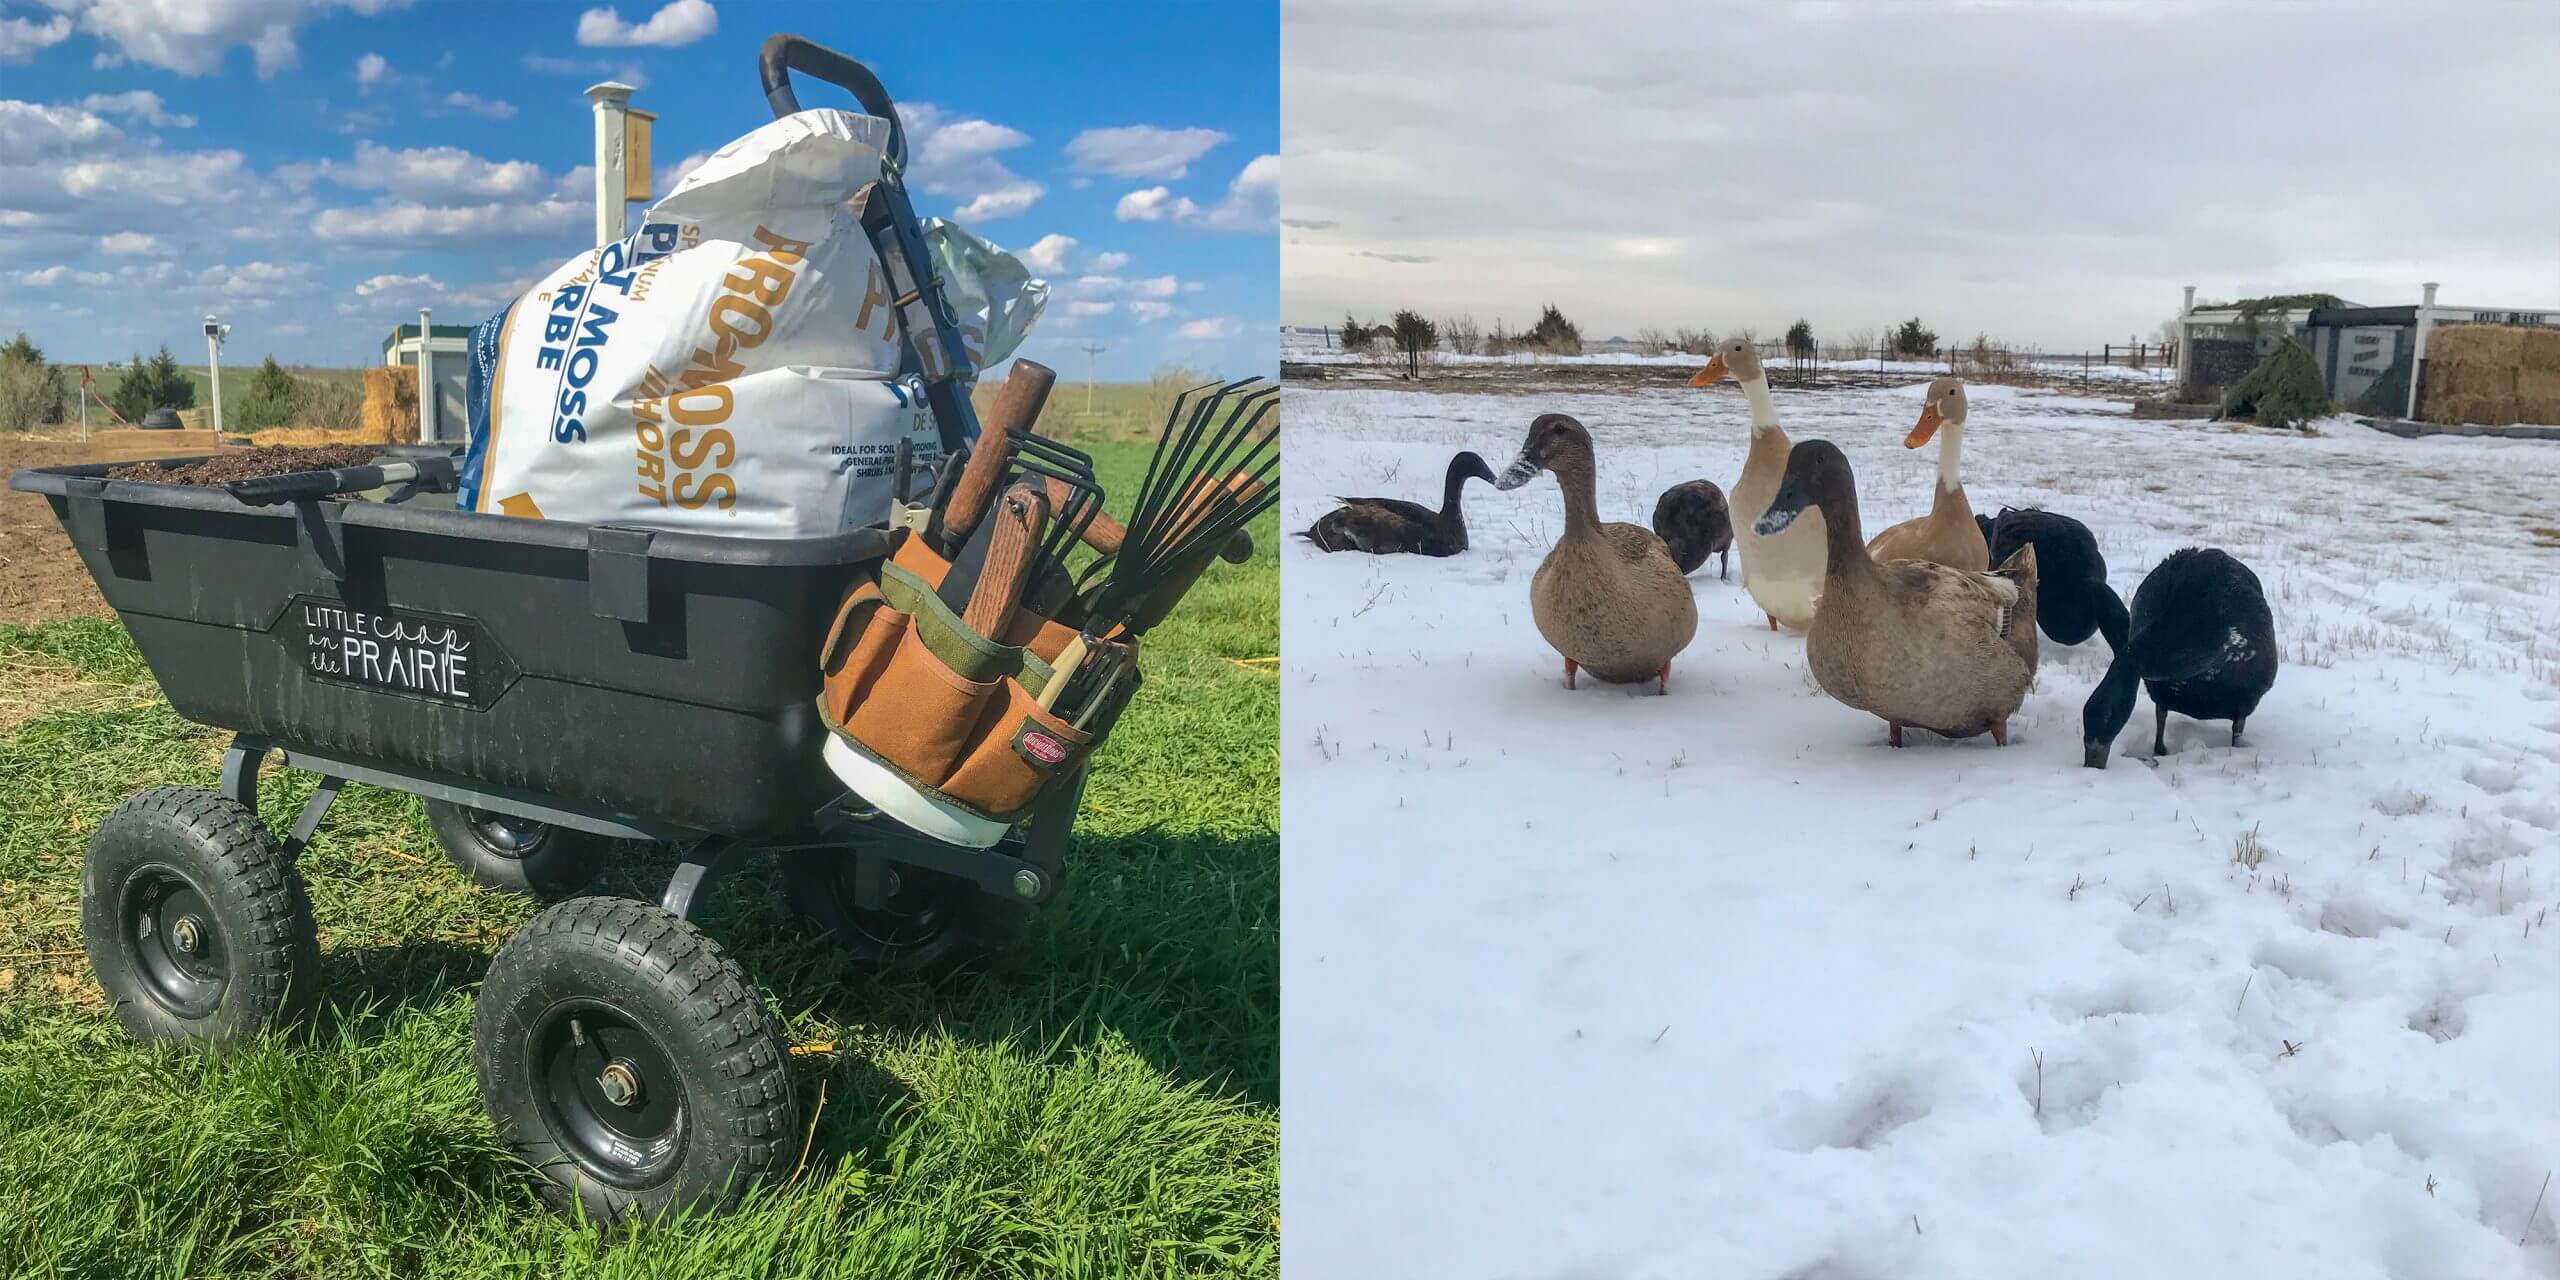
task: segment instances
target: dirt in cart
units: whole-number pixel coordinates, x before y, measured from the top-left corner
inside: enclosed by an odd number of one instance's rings
[[[333,469],[367,464],[382,451],[379,445],[353,444],[349,445],[257,447],[229,452],[175,468],[165,468],[155,462],[139,462],[113,468],[108,474],[110,479],[214,488],[234,481],[293,472]]]
[[[0,488],[0,624],[37,622],[72,616],[103,614],[107,608],[44,498]],[[88,462],[89,447],[79,442],[35,440],[0,435],[0,480],[20,468]]]

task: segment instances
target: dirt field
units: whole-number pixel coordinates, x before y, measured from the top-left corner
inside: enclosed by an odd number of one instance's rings
[[[71,616],[105,613],[106,606],[43,498],[0,488],[0,624],[35,622]],[[88,461],[86,447],[75,441],[36,440],[20,436],[0,436],[0,478],[21,468]]]

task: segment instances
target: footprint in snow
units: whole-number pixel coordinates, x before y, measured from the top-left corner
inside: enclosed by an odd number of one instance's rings
[[[1936,1091],[1916,1076],[1903,1071],[1879,1071],[1852,1082],[1826,1101],[1792,1094],[1781,1117],[1772,1129],[1772,1140],[1783,1149],[1807,1154],[1823,1148],[1873,1150],[1896,1132],[1928,1115],[1936,1103]]]

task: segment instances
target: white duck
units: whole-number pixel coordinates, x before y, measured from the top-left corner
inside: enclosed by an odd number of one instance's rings
[[[1731,522],[1744,585],[1775,631],[1780,625],[1800,631],[1810,628],[1824,583],[1827,560],[1827,535],[1820,510],[1807,510],[1774,534],[1760,534],[1754,526],[1779,490],[1793,445],[1778,422],[1766,375],[1754,345],[1737,337],[1722,343],[1690,385],[1707,388],[1729,374],[1741,385],[1750,407],[1751,433],[1743,471],[1730,490]]]

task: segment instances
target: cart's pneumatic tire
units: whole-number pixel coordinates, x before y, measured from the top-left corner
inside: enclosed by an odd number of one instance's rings
[[[450,861],[476,884],[486,888],[542,899],[561,899],[582,890],[591,880],[603,837],[565,827],[436,800],[423,801],[431,829]]]
[[[853,859],[840,850],[817,848],[784,853],[785,889],[791,907],[830,935],[864,965],[888,974],[936,979],[1001,969],[1026,948],[1039,912],[1038,906],[991,894],[966,881],[910,867],[893,868],[894,885],[884,910],[868,912],[855,905]]]
[[[89,842],[82,877],[81,910],[84,939],[94,972],[127,1033],[146,1043],[193,1041],[215,1046],[232,1044],[291,1021],[317,996],[317,942],[311,911],[301,878],[256,814],[231,799],[200,789],[164,785],[132,795],[107,816]]]
[[[700,930],[655,906],[627,899],[590,896],[544,910],[503,945],[480,988],[473,1030],[481,1097],[501,1136],[543,1177],[538,1189],[546,1201],[564,1212],[575,1201],[596,1218],[728,1205],[758,1180],[785,1172],[800,1130],[783,1032],[737,964]]]

